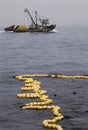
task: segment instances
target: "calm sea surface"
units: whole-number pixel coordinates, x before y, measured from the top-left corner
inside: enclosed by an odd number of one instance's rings
[[[0,35],[0,130],[49,130],[42,126],[42,122],[44,119],[48,119],[52,118],[52,113],[48,110],[42,110],[38,111],[34,110],[20,110],[20,106],[30,101],[25,99],[17,99],[16,94],[21,93],[20,88],[24,85],[23,82],[18,81],[12,77],[15,75],[30,73],[54,73],[70,75],[88,75],[88,26],[62,26],[58,28],[56,33],[22,33],[4,32],[1,28]],[[36,79],[42,82],[42,89],[46,89],[51,99],[53,99],[54,105],[59,105],[61,108],[60,112],[64,115],[64,119],[59,122],[58,123],[62,126],[64,130],[88,130],[88,80],[80,79],[61,79],[41,78]],[[53,96],[56,94],[58,96]]]

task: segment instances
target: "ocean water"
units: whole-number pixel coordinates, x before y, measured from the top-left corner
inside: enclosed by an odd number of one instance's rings
[[[15,75],[19,75],[29,73],[54,73],[70,75],[88,75],[88,26],[61,26],[56,28],[57,32],[51,33],[23,33],[5,32],[0,28],[0,130],[32,130],[30,129],[37,130],[49,130],[42,126],[42,121],[45,119],[49,119],[53,117],[51,111],[47,110],[35,111],[37,110],[21,110],[20,107],[22,105],[29,102],[29,100],[23,99],[17,99],[16,94],[21,93],[20,88],[24,85],[23,82],[18,81],[12,77]],[[53,104],[61,107],[60,113],[63,113],[64,119],[57,123],[60,124],[64,130],[88,130],[88,80],[82,79],[65,79],[45,78],[41,77],[36,79],[42,82],[42,88],[47,90],[49,95],[52,100],[53,98]]]

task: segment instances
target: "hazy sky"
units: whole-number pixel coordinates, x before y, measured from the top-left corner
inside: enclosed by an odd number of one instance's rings
[[[84,24],[88,25],[88,0],[0,0],[0,26],[5,26],[15,24],[24,24],[28,21],[26,21],[27,14],[24,13],[24,9],[25,7],[32,11],[38,10],[37,11],[39,12],[40,16],[44,16],[49,18],[51,23],[59,25],[81,25],[79,24],[86,25]]]

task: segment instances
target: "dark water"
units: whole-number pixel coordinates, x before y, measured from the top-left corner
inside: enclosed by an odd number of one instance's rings
[[[32,110],[28,111],[27,110],[23,111],[19,107],[29,100],[23,99],[21,100],[16,98],[16,94],[21,93],[20,89],[23,85],[23,83],[16,80],[11,77],[14,75],[18,75],[28,73],[58,73],[70,75],[88,75],[88,26],[65,26],[57,28],[58,32],[56,33],[26,33],[0,32],[0,130],[32,130],[30,129],[37,130],[49,130],[42,127],[42,120],[52,118],[51,111],[47,110],[39,111]],[[64,80],[60,79],[40,78],[36,78],[42,82],[42,88],[47,90],[49,95],[51,99],[53,99],[55,105],[59,105],[61,108],[61,112],[65,117],[60,123],[64,130],[88,130],[88,80],[78,79],[66,79]],[[57,95],[56,97],[53,95]]]

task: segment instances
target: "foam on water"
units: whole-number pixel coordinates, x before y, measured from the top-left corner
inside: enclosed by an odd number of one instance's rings
[[[55,29],[51,30],[53,31],[49,31],[52,33],[56,33],[58,31]]]
[[[0,33],[2,33],[6,31],[2,30],[1,29]]]

